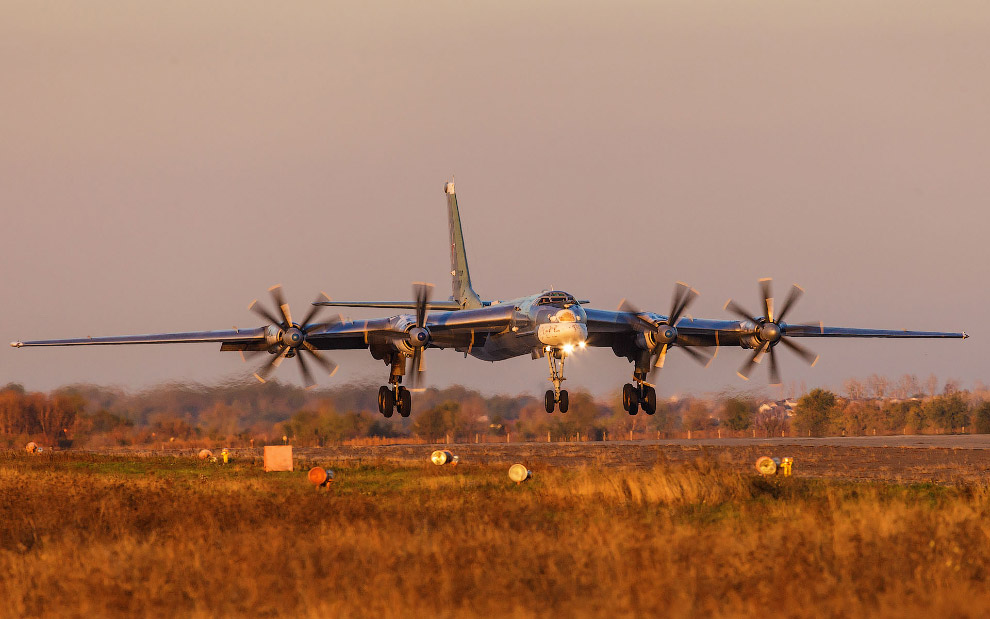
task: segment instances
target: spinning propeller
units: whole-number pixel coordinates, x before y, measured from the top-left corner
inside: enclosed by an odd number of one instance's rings
[[[336,372],[338,365],[322,355],[318,349],[307,341],[307,336],[314,331],[326,329],[340,322],[340,318],[336,317],[321,323],[309,323],[323,307],[314,305],[301,323],[293,322],[289,306],[285,301],[280,284],[268,289],[281,318],[265,309],[257,300],[252,301],[248,308],[272,324],[278,330],[268,337],[269,351],[274,350],[272,359],[261,366],[254,376],[261,382],[265,382],[269,374],[287,358],[294,357],[298,358],[301,375],[308,389],[316,385],[303,353],[307,353],[331,376]],[[329,299],[324,292],[322,298]]]
[[[700,294],[683,282],[677,282],[672,297],[671,310],[667,319],[657,324],[626,300],[621,301],[619,310],[625,312],[631,326],[645,335],[650,346],[651,364],[654,368],[663,368],[669,346],[677,342],[682,344],[679,348],[700,364],[707,365],[713,356],[702,352],[692,347],[705,347],[705,343],[688,335],[678,333],[676,324],[687,308]],[[651,356],[656,356],[655,362]]]
[[[757,318],[736,303],[731,299],[726,302],[725,309],[737,315],[747,323],[755,324],[749,334],[754,338],[754,353],[737,373],[747,381],[754,367],[762,361],[763,356],[769,352],[769,371],[771,384],[781,384],[780,376],[774,349],[778,343],[782,343],[812,366],[817,362],[818,356],[803,346],[799,345],[786,335],[786,325],[783,321],[788,312],[805,291],[794,284],[779,313],[775,315],[770,278],[760,279],[761,292],[764,299],[764,311],[762,317]]]
[[[424,283],[414,283],[413,288],[413,294],[416,305],[416,324],[406,334],[408,345],[414,349],[410,365],[410,388],[414,390],[420,389],[425,379],[424,350],[431,340],[431,335],[426,326],[426,319],[428,311],[428,306],[434,285]]]

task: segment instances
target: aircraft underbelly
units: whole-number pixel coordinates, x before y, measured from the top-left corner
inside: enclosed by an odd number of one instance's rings
[[[542,344],[534,333],[521,336],[512,332],[489,337],[483,346],[473,348],[470,354],[479,359],[487,361],[497,361],[530,354],[534,348],[541,348]]]

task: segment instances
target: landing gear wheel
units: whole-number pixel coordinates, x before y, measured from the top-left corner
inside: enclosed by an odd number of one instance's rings
[[[637,404],[638,404],[639,396],[635,387],[631,383],[627,383],[623,386],[622,395],[622,403],[623,409],[631,414],[636,414],[632,411]]]
[[[399,396],[396,405],[400,416],[404,418],[409,417],[411,410],[411,393],[404,387],[399,387]]]
[[[555,410],[556,400],[554,392],[551,390],[547,390],[545,394],[545,409],[548,414],[552,414]]]
[[[384,403],[384,393],[389,389],[385,386],[380,386],[378,394],[378,402],[379,412],[383,414],[385,410]]]
[[[569,406],[569,398],[567,390],[562,390],[560,393],[558,405],[559,411],[562,413],[567,413]]]
[[[391,418],[394,412],[395,404],[395,396],[392,390],[385,386],[383,386],[380,391],[380,409],[383,415],[387,418]]]
[[[654,415],[656,412],[656,406],[657,404],[655,388],[644,385],[643,390],[642,405],[643,411],[650,415]]]

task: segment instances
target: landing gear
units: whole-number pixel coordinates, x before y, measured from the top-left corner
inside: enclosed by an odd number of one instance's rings
[[[381,386],[379,390],[378,399],[379,410],[382,415],[387,418],[391,418],[397,409],[401,417],[409,417],[411,410],[411,394],[409,390],[401,386],[395,386],[394,388],[387,386]]]
[[[569,398],[567,390],[561,390],[557,396],[553,390],[547,390],[545,394],[545,408],[548,413],[553,413],[556,407],[562,413],[566,413],[569,408]]]
[[[560,388],[562,383],[565,379],[563,375],[564,360],[565,354],[562,350],[554,348],[547,351],[547,355],[551,376],[549,380],[553,383],[555,389],[546,391],[545,396],[545,408],[548,413],[553,413],[556,407],[562,413],[566,413],[569,408],[569,399],[568,392]]]
[[[641,407],[649,415],[655,414],[657,401],[655,388],[647,384],[641,382],[635,385],[627,383],[623,386],[622,399],[623,409],[627,411],[630,415],[636,415]]]
[[[389,380],[390,386],[380,386],[378,397],[379,412],[386,418],[391,418],[397,409],[401,417],[409,417],[411,410],[411,394],[408,389],[400,385],[404,369],[404,358],[397,362],[393,362]]]

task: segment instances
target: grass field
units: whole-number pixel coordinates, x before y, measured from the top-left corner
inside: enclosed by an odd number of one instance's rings
[[[223,467],[188,458],[0,453],[0,615],[5,616],[427,616],[842,616],[985,616],[990,608],[990,487],[979,481],[958,481],[948,485],[811,478],[759,478],[713,454],[634,467],[581,465],[534,468],[534,480],[517,486],[508,481],[504,464],[468,460],[455,469],[423,462],[329,461],[337,480],[329,492],[308,485],[304,472],[267,474],[246,459]]]

